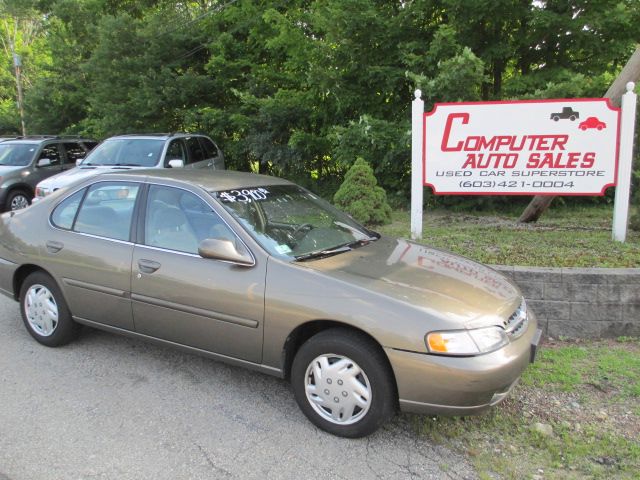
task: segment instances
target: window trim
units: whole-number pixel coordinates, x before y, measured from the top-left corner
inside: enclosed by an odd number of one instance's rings
[[[63,146],[61,149],[61,144],[57,142],[47,142],[49,143],[44,143],[34,157],[32,161],[33,166],[37,168],[58,167],[62,167],[66,162],[66,151]],[[58,158],[58,164],[51,164],[46,167],[37,167],[37,164],[45,150],[45,149],[49,147],[53,147],[57,150]]]
[[[186,188],[161,182],[147,182],[144,194],[144,203],[141,204],[138,218],[137,235],[134,239],[134,244],[143,247],[155,250],[196,257],[205,260],[211,260],[218,261],[235,265],[240,265],[244,267],[253,267],[257,263],[256,258],[252,251],[246,243],[224,217],[219,214],[214,206],[198,193]],[[199,198],[205,205],[209,206],[214,214],[218,216],[229,229],[236,239],[239,240],[249,253],[252,259],[252,264],[241,264],[237,262],[215,259],[206,259],[199,254],[150,245],[145,244],[145,228],[148,202],[147,203],[148,194],[152,186],[171,188],[179,189],[192,194]]]
[[[135,244],[133,235],[135,226],[134,225],[138,211],[137,207],[140,200],[142,191],[146,184],[144,181],[136,180],[100,180],[100,181],[84,185],[64,196],[51,210],[48,217],[49,226],[57,230],[116,242],[128,244]],[[129,235],[129,239],[125,240],[88,233],[76,231],[75,227],[78,215],[83,205],[90,188],[101,183],[120,183],[139,184],[139,189],[132,213]],[[52,220],[53,213],[58,207],[62,203],[75,194],[84,189],[84,193],[75,214],[71,229],[66,229],[56,225]]]
[[[83,188],[75,191],[69,195],[64,198],[54,206],[49,216],[49,224],[53,227],[59,230],[68,231],[72,231],[76,221],[78,213],[86,195],[88,188],[84,186]],[[76,194],[82,192],[78,206],[74,214],[71,224],[71,228],[65,228],[54,223],[52,219],[55,212],[64,202],[72,197]]]
[[[168,183],[154,181],[136,180],[101,180],[90,184],[85,184],[74,190],[65,194],[55,205],[51,210],[48,219],[49,226],[53,229],[74,234],[135,246],[176,254],[225,263],[232,265],[238,265],[244,268],[252,268],[257,264],[257,260],[252,250],[227,220],[217,210],[217,203],[213,197],[211,202],[207,201],[206,197],[190,189]],[[176,188],[194,194],[210,207],[214,213],[218,216],[248,251],[252,259],[252,264],[242,264],[228,260],[206,259],[196,254],[146,245],[144,241],[144,223],[146,219],[146,202],[148,191],[152,185]],[[84,189],[84,193],[75,215],[72,227],[75,227],[75,221],[86,196],[91,186],[105,182],[112,183],[117,182],[140,183],[140,188],[132,216],[132,223],[129,241],[95,235],[62,228],[54,224],[51,219],[54,211],[65,200]]]

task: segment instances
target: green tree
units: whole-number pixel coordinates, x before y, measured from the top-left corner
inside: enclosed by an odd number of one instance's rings
[[[25,91],[29,89],[39,72],[39,63],[46,60],[46,46],[43,34],[41,13],[35,8],[35,2],[28,0],[0,0],[0,99],[0,130],[6,133],[20,133],[24,128],[21,124],[21,110],[24,111],[24,103]],[[14,67],[14,58],[19,61],[19,67]]]

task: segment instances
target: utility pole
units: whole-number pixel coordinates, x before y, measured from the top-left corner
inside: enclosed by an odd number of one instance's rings
[[[10,43],[10,46],[13,59],[17,89],[17,102],[21,121],[22,135],[26,137],[26,130],[24,113],[23,94],[22,90],[21,67],[21,57],[15,53],[13,47],[13,43]]]

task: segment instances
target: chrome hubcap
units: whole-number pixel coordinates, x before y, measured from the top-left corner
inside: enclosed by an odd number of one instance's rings
[[[24,304],[25,311],[28,322],[32,329],[38,334],[45,337],[53,334],[58,324],[58,311],[57,304],[54,297],[50,291],[43,285],[35,284],[28,291],[25,297]]]
[[[12,211],[21,209],[25,208],[29,206],[29,202],[27,198],[23,195],[16,195],[11,201],[11,209]]]
[[[345,356],[333,354],[325,354],[317,357],[308,366],[305,377],[305,386],[306,396],[313,409],[323,418],[335,424],[348,425],[355,423],[364,417],[370,408],[372,396],[371,385],[364,371],[352,360]]]

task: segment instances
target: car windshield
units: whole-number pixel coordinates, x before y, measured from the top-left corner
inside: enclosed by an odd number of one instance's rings
[[[164,145],[164,140],[160,139],[147,139],[120,138],[116,139],[108,139],[91,151],[80,165],[83,166],[129,166],[152,167],[157,164]]]
[[[33,158],[37,149],[37,145],[31,144],[13,144],[4,142],[0,144],[0,165],[9,166],[25,166],[29,164]]]
[[[212,192],[213,196],[220,202],[267,251],[273,255],[302,261],[341,253],[366,244],[377,239],[378,235],[357,223],[352,219],[309,191],[294,185],[267,186]]]

